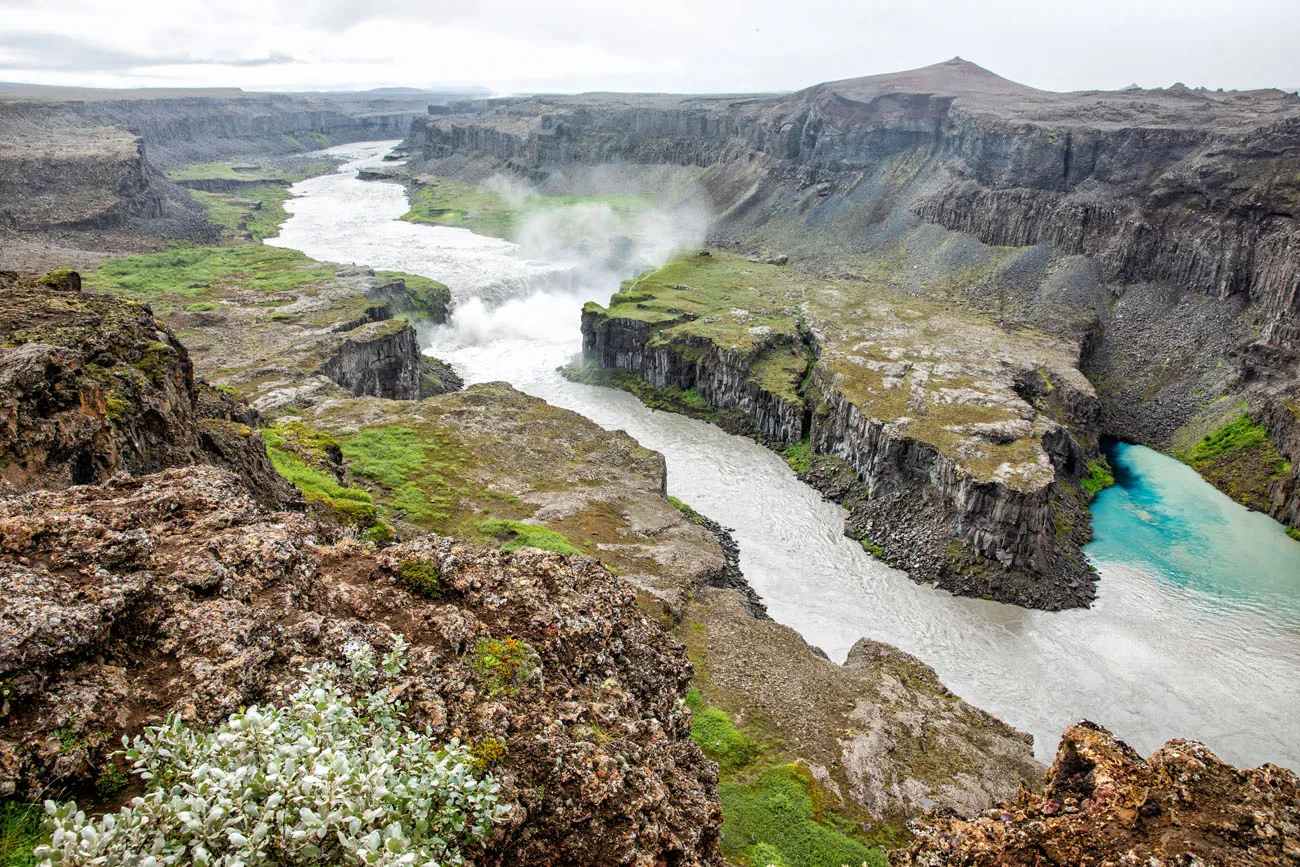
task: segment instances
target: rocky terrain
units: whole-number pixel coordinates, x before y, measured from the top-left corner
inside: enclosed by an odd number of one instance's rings
[[[351,141],[400,138],[428,105],[453,99],[456,94],[256,94],[235,89],[131,91],[0,85],[0,268],[91,267],[111,255],[160,249],[160,237],[211,242],[218,233],[191,196],[164,177],[163,171],[195,163],[253,156],[260,160],[309,151]]]
[[[1291,771],[1271,765],[1242,772],[1222,762],[1200,742],[1173,739],[1145,760],[1101,727],[1085,722],[1067,729],[1041,794],[1022,793],[1017,799],[973,819],[937,816],[916,823],[916,841],[890,858],[896,867],[963,867],[1023,865],[1200,864],[1215,867],[1234,865],[1282,865],[1300,863],[1300,779]]]
[[[983,316],[990,329],[1031,330],[1060,341],[1061,354],[1091,381],[1097,397],[1080,419],[1045,409],[1042,414],[1069,429],[1085,454],[1105,434],[1151,445],[1182,457],[1245,413],[1265,430],[1276,458],[1246,473],[1206,474],[1229,493],[1289,524],[1296,515],[1297,268],[1295,206],[1300,170],[1300,97],[1278,91],[1221,93],[1184,88],[1059,94],[1036,91],[956,59],[912,72],[826,83],[790,95],[713,97],[583,95],[496,100],[472,113],[431,116],[416,122],[407,143],[414,177],[448,176],[466,184],[504,172],[556,193],[620,192],[651,175],[674,196],[691,187],[711,204],[710,245],[764,261],[784,261],[810,281],[863,280],[875,296],[911,296]],[[973,530],[948,503],[940,520],[957,524],[950,566],[926,567],[965,575],[963,592],[1026,599],[1023,581],[998,573],[1026,559],[1057,575],[1056,541],[1045,535],[1008,545],[1005,531]],[[813,450],[848,460],[865,485],[867,501],[897,489],[872,478],[880,439],[847,447],[838,435],[811,442]],[[883,428],[917,428],[911,409],[847,398],[846,405]],[[1021,519],[1002,492],[964,498],[986,525]],[[1049,390],[1021,379],[1028,405],[1054,400]],[[978,462],[958,459],[956,474],[979,480]],[[942,477],[923,500],[952,500]],[[759,420],[788,439],[792,420]],[[1070,505],[1059,503],[1024,523],[1042,530],[1048,513]],[[922,513],[910,536],[930,535],[930,521]],[[728,372],[760,384],[767,370]],[[772,281],[771,292],[787,292],[795,277]],[[853,332],[863,345],[879,342],[869,329]],[[921,351],[942,351],[934,334],[921,342]],[[598,352],[589,359],[605,366],[623,364]],[[1061,578],[1086,586],[1076,570],[1064,569]],[[700,371],[690,357],[680,384]],[[896,524],[909,510],[883,507]],[[1056,474],[1061,491],[1072,483],[1069,471]],[[1066,583],[1061,590],[1079,603],[1085,598]],[[876,362],[869,352],[853,353],[866,366]]]

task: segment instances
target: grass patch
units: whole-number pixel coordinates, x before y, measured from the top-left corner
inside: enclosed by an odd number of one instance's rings
[[[1095,460],[1089,461],[1087,465],[1088,475],[1081,480],[1080,484],[1083,489],[1090,497],[1094,497],[1101,491],[1115,484],[1115,478],[1105,458],[1101,457]]]
[[[567,555],[583,555],[582,551],[576,547],[563,535],[548,528],[512,520],[492,519],[478,523],[477,528],[484,535],[501,540],[500,549],[505,552],[513,552],[525,546]]]
[[[1287,527],[1285,531],[1287,536],[1296,541],[1300,542],[1300,528],[1294,527]]]
[[[280,226],[289,216],[283,202],[292,197],[287,186],[269,183],[242,188],[236,193],[212,192],[196,190],[189,190],[192,197],[207,208],[208,219],[222,227],[224,236],[227,240],[241,238],[245,231],[254,242],[278,235]]]
[[[786,447],[780,452],[792,469],[797,473],[802,473],[811,470],[814,455],[809,438]]]
[[[306,463],[291,447],[285,436],[275,428],[267,428],[262,431],[268,454],[277,472],[301,491],[307,502],[319,507],[339,519],[363,529],[373,528],[379,520],[379,513],[371,495],[365,491],[341,485],[334,476]]]
[[[174,181],[211,180],[227,180],[240,181],[261,180],[272,181],[279,180],[291,183],[311,177],[329,173],[334,170],[334,164],[324,159],[300,164],[287,171],[282,171],[273,167],[257,166],[232,162],[215,162],[191,163],[166,171],[167,178]]]
[[[706,706],[697,689],[691,686],[686,695],[686,703],[692,711],[691,737],[706,755],[718,763],[720,770],[728,772],[739,771],[751,764],[758,756],[760,752],[758,745],[750,736],[736,727],[729,716],[722,709]]]
[[[829,814],[818,810],[812,794],[813,782],[805,769],[795,765],[783,765],[769,769],[754,781],[746,783],[725,779],[718,785],[724,816],[721,848],[728,857],[743,859],[751,865],[783,867],[837,867],[866,864],[872,867],[887,867],[886,854],[849,836]]]
[[[38,863],[33,853],[34,848],[47,839],[44,830],[44,811],[40,805],[17,802],[0,803],[0,867],[34,867]]]
[[[327,281],[333,277],[333,271],[298,252],[255,243],[232,247],[174,248],[157,253],[106,261],[86,279],[93,288],[141,301],[152,302],[166,296],[177,296],[182,299],[196,299],[234,289],[246,289],[270,293],[289,292]]]
[[[829,809],[832,799],[811,777],[807,770],[797,765],[764,763],[764,748],[721,709],[708,706],[697,689],[692,686],[684,699],[692,711],[692,738],[706,755],[718,763],[720,775],[719,790],[723,809],[722,848],[728,858],[757,867],[841,867],[868,864],[872,867],[885,867],[887,860],[884,851],[863,841],[858,823]]]
[[[693,508],[676,497],[668,496],[669,501],[689,522],[699,525],[703,524],[703,518]]]
[[[387,489],[384,500],[386,506],[400,513],[403,518],[412,522],[427,523],[444,515],[450,504],[449,495],[439,497],[431,496],[431,487],[438,487],[443,482],[430,455],[436,445],[411,428],[399,425],[392,425],[363,431],[340,443],[352,475],[380,483]]]
[[[1267,432],[1265,428],[1255,423],[1247,412],[1204,437],[1189,450],[1185,461],[1195,468],[1201,469],[1233,453],[1258,446],[1266,442]]]
[[[410,185],[407,190],[409,209],[400,219],[404,221],[467,228],[478,234],[501,238],[513,239],[523,220],[532,214],[585,204],[607,204],[617,216],[631,216],[649,209],[654,203],[649,197],[636,195],[617,195],[586,197],[544,195],[533,193],[522,196],[507,197],[488,189],[445,178]]]

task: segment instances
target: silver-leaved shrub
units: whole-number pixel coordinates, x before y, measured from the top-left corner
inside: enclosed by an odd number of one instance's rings
[[[124,753],[149,789],[117,813],[90,819],[72,803],[46,802],[52,841],[35,852],[43,867],[205,865],[224,867],[311,864],[412,865],[447,867],[465,864],[464,849],[485,838],[507,809],[498,804],[499,785],[488,775],[475,775],[467,749],[456,740],[443,745],[401,723],[404,707],[380,684],[405,670],[404,642],[399,636],[393,650],[378,660],[371,646],[357,642],[346,647],[347,670],[325,663],[307,670],[303,685],[283,707],[250,707],[211,731],[195,731],[176,717],[136,738]]]

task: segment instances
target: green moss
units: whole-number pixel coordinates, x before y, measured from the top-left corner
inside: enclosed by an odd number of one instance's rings
[[[786,447],[781,452],[793,470],[797,473],[807,472],[811,469],[814,455],[809,439],[805,439],[800,442]]]
[[[467,228],[478,234],[502,238],[513,238],[522,218],[533,213],[589,203],[601,203],[609,206],[615,214],[630,215],[650,208],[654,202],[648,197],[632,195],[618,195],[594,197],[553,196],[532,193],[522,196],[508,198],[490,190],[446,178],[440,178],[413,184],[407,190],[409,210],[400,218],[406,221]]]
[[[86,282],[94,288],[142,301],[154,301],[168,295],[186,299],[221,294],[225,291],[243,288],[270,294],[303,289],[314,284],[321,284],[333,278],[333,269],[318,263],[295,251],[260,245],[247,244],[235,247],[210,247],[171,249],[157,253],[111,260],[86,277]]]
[[[334,476],[304,462],[291,443],[277,428],[265,428],[262,432],[268,455],[278,473],[301,491],[306,501],[321,508],[335,517],[364,529],[370,528],[377,523],[378,512],[370,494],[365,491],[341,485]]]
[[[515,694],[537,668],[536,652],[526,642],[510,637],[502,639],[482,639],[476,645],[471,666],[490,694],[505,693]]]
[[[469,753],[473,758],[474,765],[481,771],[487,770],[503,761],[507,753],[507,748],[504,741],[494,736],[490,736],[469,744]]]
[[[220,305],[210,302],[197,302],[197,303],[186,305],[185,310],[188,312],[205,312],[214,311],[220,309]]]
[[[437,563],[427,559],[420,558],[407,560],[401,563],[398,570],[399,579],[401,584],[417,595],[432,599],[440,599],[443,594],[443,588],[440,569]]]
[[[1115,484],[1115,479],[1105,458],[1101,457],[1093,461],[1089,461],[1087,465],[1088,475],[1081,480],[1080,485],[1089,496],[1095,496],[1102,490]]]
[[[884,560],[886,553],[883,547],[873,542],[869,539],[865,537],[859,540],[863,549],[873,557],[880,560]]]
[[[679,499],[670,495],[668,498],[669,502],[691,522],[698,525],[703,523],[701,516],[690,506]]]
[[[1300,541],[1300,528],[1294,527],[1286,527],[1286,535],[1296,541]]]
[[[403,298],[394,302],[394,308],[396,312],[416,320],[424,320],[442,322],[446,319],[451,301],[450,289],[444,284],[429,278],[395,271],[377,271],[376,276],[384,280],[403,280],[407,290]]]
[[[560,371],[563,376],[571,381],[616,388],[630,392],[648,407],[710,421],[717,421],[718,411],[694,389],[682,389],[676,386],[657,387],[648,383],[637,373],[621,369],[602,369],[590,360],[576,366],[572,365],[564,367]]]
[[[1235,419],[1204,437],[1192,447],[1186,456],[1186,462],[1196,468],[1200,469],[1225,457],[1231,453],[1255,447],[1266,442],[1267,432],[1263,427],[1255,423],[1248,413],[1244,413]]]
[[[581,555],[583,552],[572,544],[565,536],[548,528],[519,521],[492,519],[478,523],[477,529],[486,536],[504,540],[500,546],[502,551],[512,552],[525,546],[567,555]]]
[[[865,864],[874,867],[887,867],[887,858],[883,851],[868,846],[841,830],[824,812],[818,811],[812,793],[813,782],[803,768],[795,765],[773,767],[751,782],[724,779],[718,786],[723,809],[722,849],[728,857],[742,859],[750,865],[780,864],[786,867],[839,867]]]
[[[33,853],[35,847],[48,839],[44,829],[44,812],[40,805],[10,801],[0,804],[0,867],[34,867],[38,863]]]
[[[431,455],[436,443],[421,437],[416,430],[400,425],[390,425],[362,431],[342,442],[341,448],[353,475],[380,483],[386,488],[384,499],[387,506],[411,522],[428,522],[443,514],[448,507],[447,496],[439,497],[430,491],[441,482]]]
[[[691,737],[706,755],[718,763],[721,770],[729,772],[739,771],[751,764],[759,754],[759,747],[753,739],[734,725],[730,717],[720,709],[706,706],[697,689],[693,687],[687,691],[686,702],[692,713]]]

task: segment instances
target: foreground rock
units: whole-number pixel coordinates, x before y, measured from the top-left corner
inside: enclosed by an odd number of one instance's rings
[[[679,701],[692,673],[683,648],[642,615],[633,592],[593,561],[525,550],[511,556],[428,536],[385,550],[343,540],[305,516],[263,511],[233,475],[213,468],[192,468],[62,492],[42,492],[0,501],[0,673],[8,692],[0,727],[0,790],[26,799],[85,790],[111,766],[120,738],[175,712],[191,722],[210,723],[244,705],[282,698],[312,660],[337,660],[351,639],[387,647],[398,632],[412,643],[403,694],[412,724],[480,746],[516,809],[492,841],[484,864],[718,864],[716,771],[689,738],[689,713]],[[483,667],[484,642],[518,640],[517,678]]]
[[[1239,865],[1287,865],[1300,863],[1300,781],[1293,772],[1271,765],[1242,772],[1224,763],[1196,741],[1172,740],[1145,760],[1103,728],[1085,722],[1066,730],[1042,794],[1022,793],[1018,799],[971,820],[937,817],[915,823],[916,841],[890,859],[894,867],[999,867],[1059,865],[1195,864],[1228,867]]]
[[[57,272],[41,277],[0,272],[0,489],[34,490],[103,481],[117,473],[145,473],[165,468],[207,463],[230,467],[265,501],[286,502],[295,495],[269,463],[259,433],[249,427],[257,417],[247,406],[197,380],[187,351],[165,325],[138,303],[83,292],[76,272]]]

